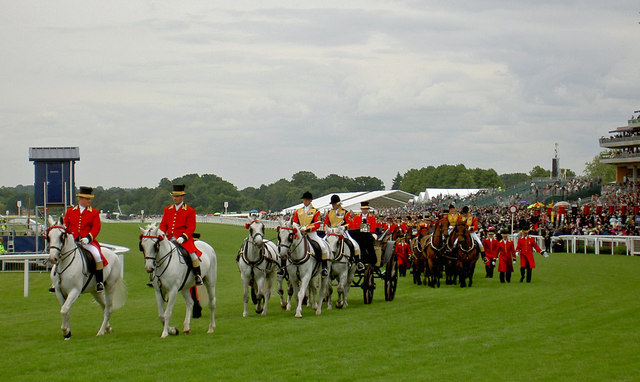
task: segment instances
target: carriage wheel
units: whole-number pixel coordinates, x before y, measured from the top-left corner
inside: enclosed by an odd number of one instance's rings
[[[374,279],[373,270],[372,266],[367,265],[366,270],[365,268],[362,284],[363,294],[364,300],[364,304],[371,304],[373,297],[373,291],[375,287],[374,283]]]
[[[354,276],[351,285],[353,287],[360,287],[362,284],[364,277],[364,271],[356,271],[354,274]]]
[[[385,301],[391,301],[394,299],[397,287],[398,275],[398,263],[397,254],[393,253],[386,266],[384,278],[385,282]]]

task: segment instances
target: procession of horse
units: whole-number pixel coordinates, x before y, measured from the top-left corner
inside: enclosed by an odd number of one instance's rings
[[[304,305],[310,306],[317,315],[321,315],[324,303],[328,309],[348,307],[352,287],[362,288],[365,304],[371,303],[377,277],[383,281],[386,301],[394,299],[398,277],[398,257],[396,242],[409,242],[411,249],[409,259],[399,259],[413,270],[414,283],[439,288],[443,272],[447,278],[446,284],[455,284],[457,279],[461,287],[472,286],[473,271],[480,252],[470,237],[468,227],[461,223],[451,229],[445,216],[426,227],[404,230],[399,225],[392,230],[388,227],[379,235],[368,233],[375,240],[377,258],[368,260],[363,269],[359,269],[352,245],[347,245],[348,229],[346,225],[336,227],[324,226],[320,232],[330,251],[327,277],[321,275],[321,261],[319,249],[300,225],[289,220],[281,220],[276,228],[276,241],[265,239],[265,225],[259,216],[251,216],[245,225],[248,235],[240,245],[236,259],[242,287],[244,291],[242,317],[248,317],[248,303],[250,297],[257,313],[266,317],[272,290],[277,287],[281,307],[288,311],[295,309],[295,317],[302,317]],[[61,304],[62,330],[65,340],[70,338],[69,310],[80,294],[90,292],[103,310],[104,318],[97,335],[101,336],[112,331],[109,319],[113,311],[124,304],[126,293],[122,279],[120,259],[104,247],[102,253],[106,260],[104,269],[105,293],[95,292],[91,256],[84,255],[82,247],[67,230],[62,219],[56,221],[50,216],[46,233],[50,260],[53,265],[51,278],[55,294]],[[190,257],[177,241],[171,239],[153,222],[145,227],[140,227],[139,248],[145,259],[144,270],[150,274],[150,285],[154,289],[163,338],[181,332],[170,323],[178,294],[182,294],[186,308],[182,332],[191,333],[190,326],[195,302],[190,291],[196,284]],[[217,263],[216,252],[210,244],[196,238],[195,244],[202,254],[200,258],[204,285],[200,298],[209,308],[210,320],[207,332],[212,334],[215,330]],[[334,290],[338,293],[335,302],[332,298]]]

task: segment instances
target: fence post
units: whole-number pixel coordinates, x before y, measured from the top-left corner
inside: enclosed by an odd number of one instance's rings
[[[29,293],[29,259],[25,258],[24,261],[24,297],[28,297]]]

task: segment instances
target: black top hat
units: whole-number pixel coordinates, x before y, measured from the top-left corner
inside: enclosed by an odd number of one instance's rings
[[[335,194],[331,196],[331,197],[330,203],[332,204],[336,204],[341,202],[339,201],[341,201],[339,196]]]
[[[467,206],[465,206],[463,207],[461,212],[464,214],[468,212],[469,212],[469,207]]]
[[[361,209],[364,208],[369,208],[369,203],[368,201],[364,201],[362,202],[361,203]]]
[[[302,199],[307,199],[311,200],[313,199],[312,195],[309,191],[305,191],[307,192],[304,192],[301,198]]]
[[[77,194],[78,197],[81,197],[90,199],[94,198],[93,192],[93,188],[91,187],[84,186],[80,186],[79,192]]]
[[[173,187],[173,191],[171,192],[171,196],[182,196],[186,195],[185,189],[185,185],[183,184],[174,184]]]
[[[449,209],[455,209],[455,206],[452,204],[450,204],[448,208]]]

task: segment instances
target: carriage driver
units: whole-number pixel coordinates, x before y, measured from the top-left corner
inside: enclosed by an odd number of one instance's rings
[[[455,227],[460,216],[456,211],[455,205],[451,204],[450,206],[449,204],[449,209],[447,217],[449,223],[448,234],[449,236]]]
[[[346,226],[352,217],[351,212],[344,209],[341,205],[341,201],[339,196],[334,194],[331,198],[332,209],[328,211],[325,217],[324,222],[325,225],[331,227]],[[358,244],[349,234],[348,230],[345,230],[344,236],[347,241],[351,243],[354,254],[354,260],[357,264],[357,270],[363,270],[364,266],[360,258],[360,248]]]
[[[482,259],[485,259],[484,247],[481,240],[477,234],[478,226],[478,219],[470,213],[468,206],[464,206],[461,211],[462,213],[459,218],[460,221],[466,225],[470,233],[471,238],[476,242],[480,250]]]
[[[361,213],[355,215],[349,222],[349,228],[354,237],[358,242],[363,253],[365,261],[371,264],[376,264],[377,258],[374,248],[374,242],[377,238],[374,233],[377,228],[377,223],[374,214],[369,213],[369,202],[364,200],[361,204]]]
[[[68,208],[63,219],[68,233],[72,234],[76,241],[93,256],[95,263],[96,291],[101,294],[104,290],[103,277],[103,263],[100,250],[100,245],[96,240],[101,228],[101,224],[98,210],[91,207],[91,202],[94,197],[93,192],[93,188],[89,187],[81,186],[77,195],[78,199],[78,205]]]
[[[328,267],[327,262],[329,251],[329,249],[325,241],[319,237],[316,231],[320,226],[322,222],[320,212],[311,205],[312,195],[308,190],[302,195],[303,207],[298,209],[294,214],[291,221],[301,226],[300,230],[307,233],[307,237],[318,244],[321,250],[322,268],[322,277],[328,277]]]
[[[179,185],[175,184],[171,195],[173,199],[173,203],[165,208],[159,228],[164,232],[169,239],[182,246],[189,254],[192,262],[196,285],[202,285],[203,281],[201,275],[199,257],[202,253],[196,248],[193,237],[196,226],[196,211],[192,207],[187,205],[184,201],[186,193],[184,184]]]

